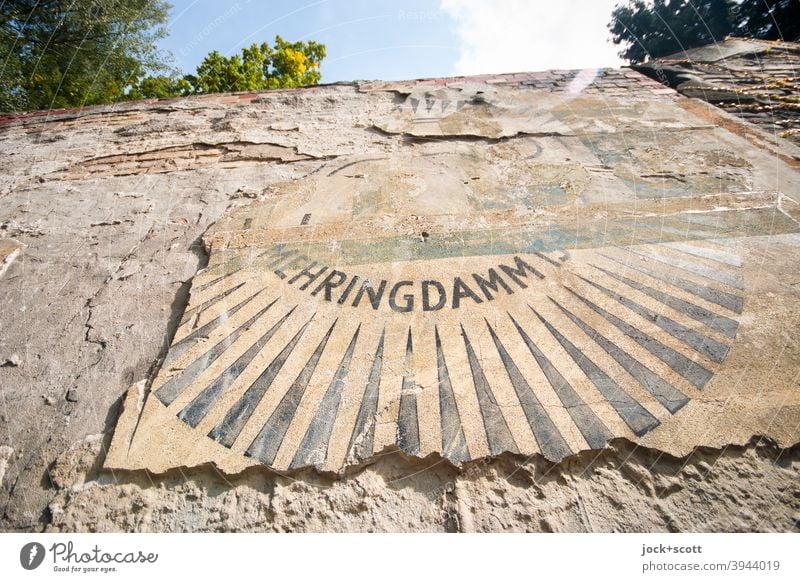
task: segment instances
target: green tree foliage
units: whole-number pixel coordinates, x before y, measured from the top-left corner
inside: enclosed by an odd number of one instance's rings
[[[800,31],[800,0],[629,0],[623,4],[617,5],[612,13],[612,19],[608,26],[614,43],[624,45],[620,56],[634,63],[642,62],[649,58],[656,58],[722,40],[730,34],[766,39],[777,39],[796,40]]]
[[[298,87],[318,83],[321,77],[320,64],[325,55],[325,46],[314,41],[290,43],[277,36],[273,47],[266,43],[243,48],[240,55],[225,57],[215,50],[206,56],[194,75],[180,75],[165,63],[170,60],[156,49],[156,42],[166,35],[165,23],[171,6],[164,0],[0,0],[0,111],[34,110],[111,103],[126,99],[155,98],[183,95]]]
[[[163,75],[147,76],[142,79],[135,85],[131,87],[125,97],[128,99],[163,98],[191,93],[191,89],[184,79],[173,74],[171,75]]]
[[[156,41],[167,33],[164,27],[170,5],[162,0],[2,0],[0,7],[0,110],[24,110],[79,106],[114,102],[125,97],[130,86],[135,85],[149,71],[165,70],[163,59],[156,49]]]
[[[609,26],[614,44],[626,44],[620,56],[634,63],[643,61],[647,58],[659,57],[724,39],[732,31],[733,21],[731,12],[733,1],[729,0],[632,0],[626,4],[617,6],[612,13],[612,20]]]
[[[752,37],[769,40],[800,40],[800,0],[744,0],[736,11],[737,17],[737,26],[733,33],[739,36]]]
[[[187,75],[180,79],[164,76],[146,78],[131,92],[134,97],[160,97],[180,94],[185,95],[300,87],[318,83],[321,77],[320,64],[325,55],[325,46],[314,41],[289,43],[277,35],[272,48],[268,43],[256,44],[243,48],[240,55],[225,57],[215,50],[208,54],[197,69],[196,75]]]

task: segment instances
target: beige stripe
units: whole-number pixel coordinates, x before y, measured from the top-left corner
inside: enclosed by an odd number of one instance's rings
[[[338,322],[322,354],[311,379],[303,394],[299,405],[276,456],[273,467],[279,470],[287,470],[303,439],[307,429],[313,420],[326,390],[335,376],[346,350],[356,330],[358,323],[342,317]],[[319,451],[320,461],[324,461],[324,451]]]
[[[530,386],[535,395],[571,449],[576,452],[588,448],[587,443],[537,362],[517,330],[509,320],[510,327],[504,324],[501,337],[504,345]],[[555,339],[527,306],[522,306],[508,310],[531,339],[555,367],[557,361],[563,361],[570,358],[561,348]],[[529,302],[549,321],[545,302],[550,303],[543,294],[538,294]],[[574,386],[579,393],[584,396],[578,388]],[[503,320],[498,317],[498,324]]]
[[[647,319],[629,309],[594,287],[581,280],[577,279],[569,286],[582,296],[633,327],[704,367],[713,373],[719,366],[704,355],[676,339],[676,338]],[[631,344],[635,345],[638,352],[645,358],[656,360],[674,374],[680,376],[655,356],[631,339],[610,322],[600,316],[605,323],[604,327],[595,327],[595,329],[608,337],[606,330],[621,333]],[[588,305],[582,304],[583,309],[596,313]],[[569,300],[578,303],[583,302],[571,296]]]
[[[733,339],[719,331],[691,317],[684,312],[673,308],[644,293],[629,286],[625,283],[594,269],[594,273],[588,270],[585,271],[585,276],[589,279],[617,294],[630,300],[658,314],[669,318],[676,322],[700,333],[709,338],[727,345],[733,344]],[[648,319],[641,316],[622,306],[626,311],[630,319],[626,321],[633,324],[634,318],[637,324],[647,325],[655,333],[666,333]],[[676,349],[687,350],[691,353],[695,353],[692,347],[676,347],[686,345],[667,333],[670,345],[675,344]],[[714,313],[728,317],[727,311],[722,308],[708,310]],[[606,295],[604,307],[618,303]],[[663,285],[656,290],[672,295],[671,290],[665,289]],[[713,361],[708,360],[708,366],[717,366]],[[736,316],[728,319],[737,320]]]
[[[658,265],[654,265],[655,260],[647,262],[635,260],[628,262],[632,267],[626,267],[614,261],[598,256],[593,263],[604,268],[609,271],[619,274],[649,287],[656,289],[683,300],[732,319],[738,320],[741,315],[725,307],[706,300],[681,288],[636,270],[634,266],[646,268],[650,270],[665,271]],[[679,273],[673,270],[665,273],[668,277],[674,275],[678,278],[690,281],[706,287],[715,288],[711,285],[708,285],[697,276],[693,277],[687,273]],[[721,289],[742,297],[742,292],[735,293],[728,289]],[[605,254],[625,259],[616,254],[610,252]],[[608,282],[611,278],[598,272],[598,275],[603,275]],[[626,285],[627,289],[632,289]]]
[[[260,277],[244,274],[231,284],[225,286],[225,288],[214,294],[211,298],[215,297],[245,281],[245,285],[201,312],[192,314],[189,319],[177,328],[172,344],[179,342],[192,332],[225,313],[260,290],[265,288],[260,281]],[[277,289],[268,289],[264,292],[271,295],[274,300],[278,295]],[[193,305],[202,305],[206,300],[192,302],[186,310],[193,309]],[[226,283],[226,281],[219,282]]]
[[[258,434],[306,365],[333,322],[335,318],[317,315],[312,322],[272,384],[256,407],[231,450],[233,452],[243,455]],[[308,386],[315,382],[325,370],[319,367],[324,364],[321,358]],[[324,352],[328,352],[334,334],[333,333]]]
[[[322,470],[338,471],[344,464],[357,417],[360,409],[382,329],[381,322],[376,321],[362,322],[357,342],[346,380],[343,388],[337,416],[335,420],[328,444],[328,452]],[[349,339],[339,351],[343,357],[349,343]]]
[[[378,401],[378,408],[373,445],[373,451],[377,453],[388,446],[396,445],[397,421],[399,410],[399,402],[401,391],[408,326],[406,321],[400,318],[391,318],[387,324],[384,351],[384,359],[381,376]]]
[[[286,311],[278,312],[270,309],[254,326],[244,333],[191,383],[184,390],[169,406],[173,414],[177,414],[198,395],[226,369],[257,342],[265,332],[284,316]],[[237,389],[238,385],[248,373],[253,373],[256,369],[260,370],[259,365],[265,354],[276,348],[281,349],[275,344],[279,341],[278,336],[283,328],[291,324],[291,316],[281,327],[262,350],[255,357],[247,368],[228,389],[228,393]]]
[[[468,336],[495,400],[498,405],[520,453],[527,455],[540,452],[531,429],[509,377],[505,367],[483,319],[483,313],[490,315],[492,310],[475,309],[461,314],[461,321]],[[494,328],[499,337],[508,337],[507,330]]]
[[[162,368],[153,384],[153,391],[157,389],[173,376],[183,373],[185,368],[231,334],[273,301],[275,297],[264,293],[234,314],[232,318],[210,333],[207,339],[197,341],[166,368]],[[254,324],[252,328],[242,333],[236,342],[217,358],[213,365],[218,365],[220,360],[231,361],[230,355],[243,353],[262,334],[270,327],[262,327],[277,320],[276,315],[279,311],[278,302],[265,312]],[[286,314],[287,307],[280,315]]]
[[[450,321],[439,323],[439,331],[442,347],[464,432],[471,458],[475,459],[490,454],[483,420],[480,410],[468,361],[467,355],[458,321]]]
[[[563,323],[564,317],[548,299],[548,305],[539,312],[590,361],[611,377],[628,394],[659,420],[666,420],[671,415],[637,381],[626,372],[598,345],[577,328]],[[606,399],[552,334],[537,319],[537,323],[543,326],[540,347],[547,354],[553,366],[557,369],[598,416],[614,435],[634,437],[633,433]]]
[[[215,405],[197,427],[199,432],[205,435],[221,421],[225,415],[259,376],[309,319],[314,312],[309,306],[299,306],[281,327],[266,346],[258,354],[247,368],[231,386],[220,396]],[[275,391],[278,379],[282,378],[291,364],[301,358],[301,351],[304,347],[304,341],[317,323],[315,319],[288,359],[277,379],[267,392],[267,395]],[[290,307],[284,304],[273,315],[273,322],[284,315]],[[234,450],[240,443],[241,437],[234,445]]]
[[[420,454],[421,458],[433,452],[441,452],[442,446],[442,436],[439,400],[438,371],[433,322],[433,318],[428,319],[424,316],[414,317],[413,328],[414,356],[414,367],[415,381],[420,389],[416,398],[419,427]]]
[[[667,382],[691,398],[699,393],[698,389],[656,357],[576,298],[561,298],[559,303],[572,314],[590,326],[611,342],[644,365]],[[585,333],[564,314],[553,312],[553,318],[550,322],[568,337],[587,337]],[[563,329],[572,329],[571,334],[564,333]],[[613,379],[618,376],[609,374]]]

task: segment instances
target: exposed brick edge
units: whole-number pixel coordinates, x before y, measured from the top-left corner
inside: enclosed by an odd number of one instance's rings
[[[527,85],[579,71],[580,69],[570,70],[551,70],[536,72],[527,72],[435,78],[423,78],[404,81],[364,81],[342,82],[290,89],[265,90],[250,92],[227,93],[126,101],[109,104],[18,113],[8,112],[0,112],[0,127],[5,127],[39,121],[47,122],[60,120],[65,117],[101,114],[110,114],[130,112],[182,102],[216,103],[229,105],[246,104],[264,95],[278,95],[306,91],[313,91],[332,86],[349,86],[362,87],[370,84],[392,86],[419,86],[444,87],[452,84],[465,83],[510,84]],[[634,87],[648,90],[657,95],[674,95],[674,91],[638,72],[626,67],[618,69],[598,69],[599,73],[614,71],[623,74]]]

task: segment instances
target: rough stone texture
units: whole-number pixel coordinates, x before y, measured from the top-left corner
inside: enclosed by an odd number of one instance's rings
[[[20,249],[20,245],[14,239],[0,239],[0,276],[2,276],[6,271],[15,258],[19,255]]]
[[[589,76],[567,71],[466,79],[440,79],[401,84],[330,85],[303,90],[131,103],[118,106],[2,118],[0,144],[5,170],[0,177],[2,239],[19,241],[21,250],[0,279],[0,359],[17,354],[21,365],[0,367],[0,502],[3,530],[341,530],[478,531],[491,530],[792,530],[798,520],[796,400],[789,400],[774,417],[779,394],[763,393],[754,401],[749,423],[735,428],[726,441],[678,459],[619,439],[600,452],[580,452],[555,465],[543,459],[506,456],[456,469],[434,457],[419,461],[390,449],[338,479],[309,471],[278,477],[259,466],[225,477],[212,466],[173,469],[162,475],[101,469],[127,388],[137,383],[127,402],[135,408],[143,402],[187,305],[192,276],[209,260],[200,237],[221,217],[256,200],[274,197],[273,186],[313,175],[346,156],[386,157],[421,151],[432,139],[449,148],[503,146],[504,140],[519,140],[522,149],[560,130],[551,128],[539,136],[531,125],[480,125],[472,132],[440,126],[433,135],[409,128],[400,114],[414,92],[457,91],[465,85],[496,86],[629,99],[632,107],[644,101],[656,107],[636,116],[613,110],[585,119],[587,132],[613,121],[620,124],[611,132],[633,144],[642,163],[679,172],[677,180],[665,174],[644,179],[650,191],[687,179],[658,140],[684,135],[683,144],[707,152],[712,178],[699,172],[687,178],[742,208],[769,207],[775,219],[795,228],[798,215],[797,149],[675,93],[632,71],[616,70]],[[752,358],[741,366],[740,399],[755,385],[797,383],[798,338],[783,327],[798,319],[797,235],[784,233],[750,238],[741,251],[754,267],[745,277],[757,309],[740,323]],[[657,103],[686,110],[684,127],[669,127],[659,118]],[[635,165],[621,168],[617,180],[638,179]],[[603,175],[609,168],[598,164],[581,171]],[[725,416],[722,399],[712,423]],[[763,432],[771,441],[749,441]],[[704,426],[686,427],[701,437]],[[657,214],[672,203],[666,196]],[[714,196],[698,204],[716,205]]]
[[[730,446],[722,450],[702,448],[683,459],[619,440],[603,451],[584,453],[555,465],[538,457],[527,459],[505,455],[491,461],[478,461],[459,471],[438,458],[418,460],[395,453],[386,454],[341,480],[305,471],[286,478],[254,468],[232,477],[208,467],[174,470],[162,475],[122,471],[99,472],[97,459],[102,457],[101,435],[92,435],[62,455],[51,470],[57,488],[49,505],[46,532],[133,531],[158,532],[206,531],[275,532],[565,532],[796,531],[800,521],[800,494],[797,483],[800,453],[797,447],[781,450],[768,440],[754,438],[744,446]]]
[[[721,108],[735,116],[758,126],[767,132],[800,144],[800,81],[797,76],[800,65],[800,43],[732,38],[719,43],[694,49],[638,65],[636,69],[674,88],[684,95],[704,100]]]

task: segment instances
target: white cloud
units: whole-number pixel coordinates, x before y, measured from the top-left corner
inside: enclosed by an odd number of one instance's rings
[[[618,66],[623,63],[616,54],[619,48],[611,43],[607,27],[613,7],[621,0],[441,0],[441,9],[455,20],[460,44],[460,57],[456,64],[456,74],[473,74]]]

